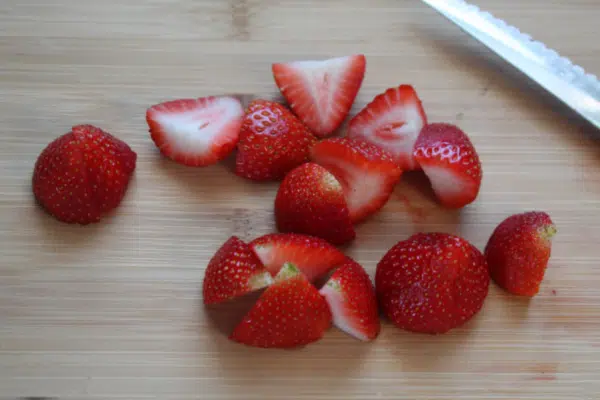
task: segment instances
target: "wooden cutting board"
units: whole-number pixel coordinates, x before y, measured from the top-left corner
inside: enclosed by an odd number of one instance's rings
[[[59,399],[264,399],[591,400],[600,399],[600,147],[592,129],[419,1],[379,0],[284,1],[262,0],[151,0],[55,1],[5,0],[0,7],[0,164],[0,399],[42,395]],[[271,62],[350,54],[362,51],[368,58],[367,75],[352,114],[387,87],[409,82],[417,88],[431,120],[457,123],[472,137],[483,162],[484,180],[478,200],[460,212],[445,212],[414,179],[404,179],[383,211],[359,227],[357,241],[345,250],[373,274],[378,260],[394,244],[414,232],[436,230],[460,234],[482,249],[496,224],[510,214],[532,209],[548,211],[558,226],[551,262],[540,294],[529,302],[508,295],[493,285],[482,312],[467,325],[440,337],[402,332],[385,322],[381,335],[374,343],[362,344],[332,328],[322,341],[299,351],[270,351],[247,348],[228,342],[222,331],[240,311],[206,312],[201,304],[200,289],[204,268],[217,247],[233,233],[247,240],[274,230],[272,206],[277,184],[254,184],[235,177],[226,163],[205,169],[186,168],[161,158],[150,140],[144,118],[145,108],[161,100],[225,93],[247,93],[257,97],[277,95],[270,71]],[[46,144],[78,123],[93,123],[126,140],[139,155],[135,178],[118,212],[97,225],[84,227],[68,226],[48,217],[34,204],[29,183],[35,158]],[[600,73],[600,41],[596,40],[600,8],[596,0],[573,0],[569,2],[479,0],[479,5],[516,25],[593,72]]]

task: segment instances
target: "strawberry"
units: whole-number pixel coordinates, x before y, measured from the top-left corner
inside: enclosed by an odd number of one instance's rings
[[[272,71],[276,84],[294,112],[311,130],[315,135],[321,138],[331,135],[343,122],[350,110],[362,84],[366,68],[366,59],[364,55],[360,54],[322,60],[296,61],[285,63],[276,63],[272,65]]]
[[[324,239],[333,244],[340,245],[352,241],[356,236],[344,195],[342,187],[335,177],[324,168],[314,163],[305,163],[290,172],[285,178],[280,186],[275,199],[275,219],[279,232],[292,232],[316,236]]]
[[[347,136],[351,138],[361,139],[377,145],[390,153],[402,170],[412,170],[419,169],[418,165],[413,156],[414,145],[423,127],[428,121],[422,103],[412,85],[401,85],[398,87],[390,88],[378,95],[357,114],[350,121]]]
[[[362,141],[345,138],[330,138],[317,143],[311,150],[311,160],[327,169],[335,176],[342,185],[352,221],[356,223],[361,221],[382,208],[389,199],[394,187],[400,178],[402,171],[387,152],[372,144]]]
[[[219,248],[210,260],[206,269],[203,284],[203,294],[204,304],[213,304],[223,302],[263,288],[271,284],[273,280],[270,274],[247,244],[235,236],[232,236]]]
[[[501,222],[495,229],[489,239],[484,252],[489,266],[492,279],[501,287],[512,294],[533,297],[538,293],[546,271],[548,262],[551,255],[551,241],[557,231],[555,225],[547,213],[539,211],[529,211],[510,216]]]
[[[195,99],[178,99],[154,105],[146,110],[146,119],[152,139],[162,154],[176,162],[187,166],[202,167],[217,163],[227,157],[234,149],[237,143],[244,113],[243,108],[239,100],[233,97],[225,96],[220,97],[211,96]]]
[[[234,330],[230,336],[231,340],[250,346],[265,348],[290,348],[307,345],[321,339],[326,331],[331,325],[332,316],[326,301],[302,273],[292,263],[286,263],[277,275],[273,284],[267,288],[252,308]]]
[[[279,180],[283,178],[288,171],[307,161],[310,147],[315,143],[316,139],[308,129],[291,111],[280,104],[265,100],[254,100],[249,106],[242,126],[236,162],[236,174],[242,177],[256,181]]]
[[[290,233],[274,233],[259,237],[250,242],[250,246],[261,261],[273,276],[277,275],[284,263],[288,261],[292,263],[311,281],[312,281],[326,274],[345,260],[345,255],[335,247],[324,240],[317,237],[307,235]]]
[[[320,292],[327,301],[333,316],[333,324],[346,333],[362,341],[370,341],[375,339],[380,331],[380,324],[378,307],[376,295],[373,285],[367,273],[360,264],[348,257],[344,263],[334,272],[326,284],[321,288]]]
[[[418,233],[394,245],[384,256],[377,265],[375,278],[377,295],[384,314],[398,327],[409,331],[434,334],[444,333],[465,323],[480,311],[488,292],[490,278],[486,261],[480,251],[466,240],[453,234],[435,233]]]
[[[136,166],[137,155],[125,142],[98,128],[91,125],[75,125],[71,130],[52,141],[39,155],[34,168],[32,180],[32,187],[35,198],[46,211],[62,222],[69,223],[87,224],[98,222],[103,215],[116,208],[123,199]]]
[[[482,170],[479,156],[467,135],[456,126],[444,123],[433,123],[425,126],[415,144],[414,154],[417,161],[429,179],[433,189],[441,204],[449,208],[461,208],[474,201],[479,193],[482,177]]]

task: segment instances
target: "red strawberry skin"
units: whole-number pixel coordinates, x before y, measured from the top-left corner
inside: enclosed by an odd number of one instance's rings
[[[321,339],[326,331],[331,325],[332,316],[326,301],[300,271],[288,263],[282,269],[276,278],[275,283],[268,287],[230,336],[231,340],[250,346],[262,348],[293,348],[310,344]]]
[[[349,121],[347,137],[364,140],[374,144],[387,151],[394,159],[403,171],[420,169],[413,155],[414,145],[422,129],[427,123],[427,117],[421,101],[412,85],[402,85],[388,89],[378,95]]]
[[[296,61],[285,63],[276,63],[272,65],[272,71],[276,84],[294,112],[310,129],[319,138],[330,136],[342,124],[349,112],[359,91],[363,81],[366,69],[366,57],[361,54],[352,55],[321,60]]]
[[[275,218],[279,232],[293,232],[320,237],[335,245],[345,244],[355,239],[356,235],[341,185],[334,176],[324,168],[314,163],[305,163],[290,172],[281,183],[275,199]]]
[[[385,315],[399,328],[419,333],[440,334],[460,326],[468,321],[479,312],[488,293],[490,277],[486,261],[482,253],[466,240],[451,234],[433,232],[416,234],[392,247],[378,263],[375,277],[376,289],[380,306]]]
[[[454,125],[443,123],[433,123],[425,126],[415,144],[414,154],[417,161],[429,179],[436,195],[441,204],[448,208],[461,208],[473,202],[477,197],[480,189],[482,178],[482,166],[478,155],[470,139],[461,129]]]
[[[277,275],[282,267],[286,262],[290,262],[296,266],[311,282],[325,275],[344,262],[346,256],[338,249],[323,239],[309,235],[290,233],[272,233],[260,237],[253,240],[249,245],[261,261],[273,276]]]
[[[238,140],[244,112],[241,103],[237,98],[226,96],[210,96],[199,98],[177,99],[154,105],[147,109],[146,119],[151,137],[155,144],[163,155],[178,163],[188,166],[197,167],[203,167],[214,164],[224,159],[234,150]]]
[[[311,160],[329,170],[338,180],[342,185],[352,221],[355,223],[359,223],[378,211],[386,204],[403,172],[387,152],[372,144],[363,141],[346,138],[330,138],[321,141],[313,146],[311,150]]]
[[[35,198],[43,208],[57,219],[66,223],[76,223],[84,225],[100,221],[103,215],[118,207],[126,192],[136,166],[137,155],[125,142],[93,125],[75,125],[71,131],[53,140],[40,154],[35,164],[32,179],[32,187]]]
[[[273,280],[270,274],[262,264],[248,245],[237,237],[232,236],[220,247],[210,260],[205,272],[203,284],[203,300],[206,305],[221,303],[263,288],[271,284]]]
[[[236,161],[236,174],[247,179],[258,181],[270,181],[282,179],[289,171],[307,161],[310,148],[317,140],[303,123],[289,110],[280,104],[265,100],[254,100],[248,107],[241,130]]]
[[[489,239],[485,249],[485,254],[490,270],[491,276],[495,283],[510,293],[521,296],[532,297],[538,294],[542,282],[544,278],[548,263],[551,256],[551,241],[557,230],[555,225],[549,215],[542,211],[528,211],[509,216],[496,227]]]
[[[327,283],[321,288],[320,292],[328,302],[333,318],[333,324],[346,333],[362,341],[372,341],[379,335],[381,327],[377,299],[374,287],[368,275],[361,265],[352,259],[347,257],[345,262],[334,272]]]

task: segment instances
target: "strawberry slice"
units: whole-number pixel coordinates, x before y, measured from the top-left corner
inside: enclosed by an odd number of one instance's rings
[[[344,195],[342,187],[335,177],[323,167],[313,163],[305,163],[290,172],[285,178],[280,186],[275,199],[275,219],[279,232],[292,232],[310,235],[322,238],[335,245],[340,245],[352,241],[356,236]]]
[[[362,84],[366,68],[366,59],[363,54],[352,55],[316,61],[295,61],[287,63],[276,63],[272,65],[272,70],[276,84],[294,112],[312,131],[315,135],[322,138],[331,135],[342,123],[348,114]]]
[[[329,138],[314,145],[311,150],[311,160],[327,169],[339,180],[343,187],[351,218],[354,223],[359,222],[381,209],[389,199],[394,187],[400,178],[402,171],[396,163],[387,152],[376,146],[367,142],[345,138]]]
[[[432,123],[424,127],[415,145],[414,154],[417,161],[429,179],[433,189],[441,204],[449,208],[461,208],[474,201],[479,193],[482,177],[482,171],[480,159],[473,145],[467,135],[460,129],[454,125],[443,123]]]
[[[427,118],[422,103],[412,85],[400,85],[399,87],[391,88],[378,95],[350,121],[347,136],[351,138],[361,139],[377,145],[390,153],[402,170],[414,170],[419,168],[413,156],[413,148],[421,130],[427,123]]]
[[[321,288],[320,292],[326,299],[332,312],[334,325],[351,336],[363,341],[373,341],[379,334],[381,326],[375,289],[367,273],[360,264],[348,257],[344,263],[335,271],[327,283]]]
[[[345,254],[326,241],[322,239],[308,235],[291,233],[274,233],[262,236],[252,241],[249,245],[270,273],[274,276],[278,273],[285,262],[292,262],[311,282],[326,274],[345,260]]]
[[[269,286],[273,281],[272,277],[248,245],[236,236],[232,236],[220,247],[211,259],[206,269],[203,284],[203,296],[204,304],[214,304],[223,302]]]
[[[321,339],[326,331],[331,325],[332,316],[326,301],[318,291],[292,263],[286,263],[275,278],[275,283],[268,287],[252,308],[234,330],[230,336],[231,340],[250,346],[264,348],[291,348],[307,345]]]
[[[241,103],[237,98],[225,96],[221,97],[210,96],[196,99],[182,99],[170,101],[155,105],[147,109],[146,118],[152,139],[162,154],[176,162],[189,166],[205,166],[217,163],[229,155],[233,150],[237,143],[244,113]]]
[[[307,161],[310,148],[317,140],[303,123],[288,109],[282,105],[274,102],[259,99],[251,102],[245,116],[240,134],[236,159],[236,175],[256,181],[281,180],[289,171]]]

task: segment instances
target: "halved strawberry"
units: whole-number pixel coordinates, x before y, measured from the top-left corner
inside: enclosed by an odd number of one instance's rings
[[[250,346],[264,348],[290,348],[307,345],[321,339],[326,331],[331,325],[331,312],[325,300],[318,291],[292,263],[286,263],[275,278],[275,283],[268,287],[252,308],[234,330],[230,336],[231,340]]]
[[[236,174],[242,177],[257,181],[278,180],[284,177],[287,172],[308,160],[309,149],[317,140],[303,123],[288,109],[281,104],[265,100],[255,100],[250,103],[241,129],[236,158]]]
[[[275,198],[275,220],[279,231],[306,234],[322,238],[333,244],[340,245],[352,241],[356,235],[341,185],[333,175],[324,168],[314,163],[306,163],[289,172],[281,184]]]
[[[213,304],[223,302],[263,288],[271,284],[273,280],[270,274],[247,244],[235,236],[231,236],[218,250],[211,259],[206,269],[203,284],[203,298],[204,304]]]
[[[274,233],[265,235],[255,239],[249,245],[270,273],[274,276],[278,273],[285,262],[290,262],[297,266],[308,279],[312,281],[326,274],[344,261],[346,256],[338,249],[326,241],[317,237],[302,234],[286,233]]]
[[[276,84],[294,112],[312,131],[317,137],[325,137],[331,135],[343,122],[351,108],[362,84],[366,68],[366,59],[363,54],[353,55],[322,60],[296,61],[285,63],[276,63],[271,66]]]
[[[369,276],[360,264],[348,257],[344,263],[336,270],[325,285],[321,288],[320,292],[326,299],[333,314],[333,324],[346,333],[362,341],[371,341],[378,336],[381,326],[375,289]]]
[[[473,145],[468,137],[461,129],[454,125],[443,123],[432,123],[424,127],[415,145],[414,154],[417,161],[429,179],[433,189],[441,204],[449,208],[461,208],[474,201],[479,193],[482,177],[482,171],[480,159]]]
[[[347,134],[348,138],[362,139],[379,146],[390,153],[402,170],[413,170],[419,168],[413,156],[413,148],[419,134],[423,127],[428,121],[422,103],[412,85],[401,85],[398,87],[390,88],[378,95],[364,108],[350,120]]]
[[[190,166],[206,166],[216,163],[229,155],[237,145],[244,112],[243,108],[239,100],[233,97],[225,96],[220,97],[210,96],[202,98],[174,100],[155,105],[147,109],[146,118],[152,139],[163,155],[179,163]]]
[[[311,150],[311,160],[326,168],[339,180],[343,187],[351,218],[354,223],[359,222],[381,209],[389,199],[394,187],[400,178],[402,171],[389,154],[380,148],[367,142],[345,138],[329,138],[314,145]]]

